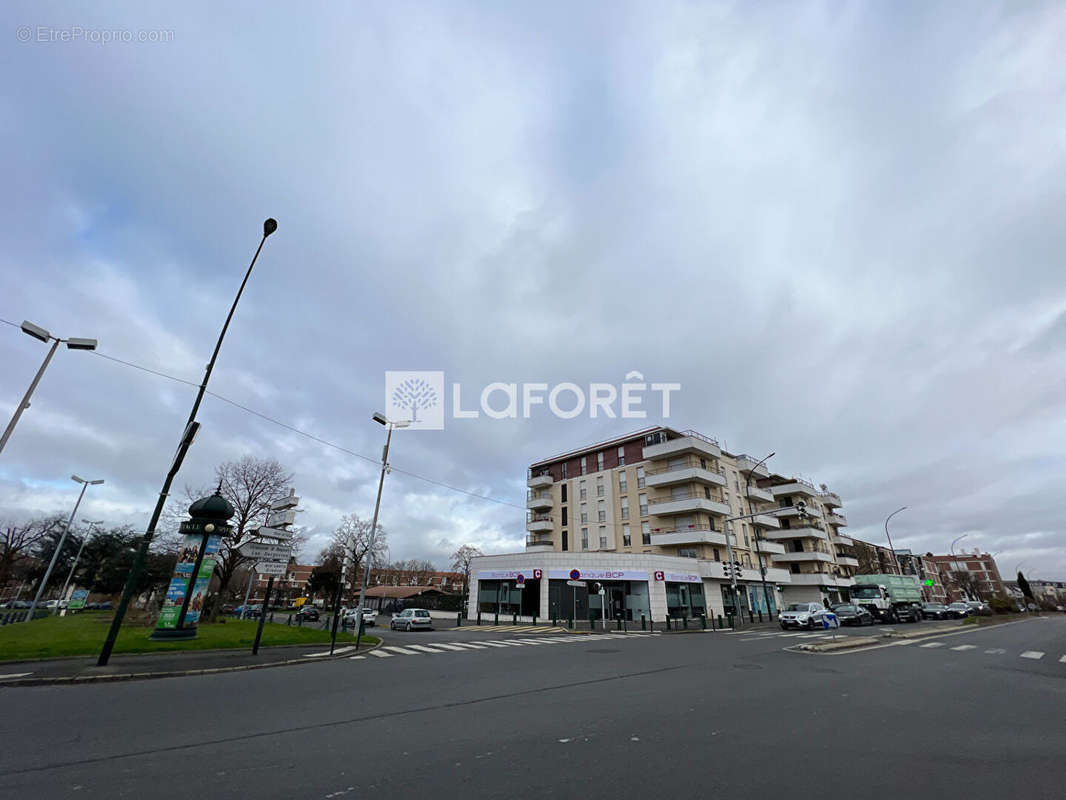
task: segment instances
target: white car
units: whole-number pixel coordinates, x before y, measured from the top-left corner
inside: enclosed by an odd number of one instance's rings
[[[825,614],[832,612],[821,604],[813,602],[809,603],[795,603],[791,604],[779,614],[779,622],[782,629],[788,629],[792,627],[812,629],[822,627],[822,619]]]
[[[405,609],[390,620],[390,628],[393,630],[402,630],[411,631],[415,629],[421,629],[432,630],[432,620],[429,611],[422,609]]]
[[[366,608],[362,610],[363,623],[365,627],[376,626],[376,620],[377,612],[372,609]],[[349,609],[344,615],[343,619],[348,625],[355,626],[358,624],[358,615],[359,609]]]

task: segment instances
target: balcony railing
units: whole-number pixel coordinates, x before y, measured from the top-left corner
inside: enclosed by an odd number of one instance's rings
[[[722,500],[712,497],[706,497],[705,494],[693,492],[685,492],[671,496],[660,498],[654,498],[649,500],[649,505],[654,505],[684,500],[696,499],[707,500],[711,502],[722,503]]]
[[[689,469],[695,468],[704,470],[718,475],[724,479],[724,475],[720,470],[716,469],[706,460],[702,463],[696,458],[685,458],[684,463],[676,464],[672,464],[659,468],[650,468],[646,469],[646,476],[657,475]]]
[[[721,445],[716,438],[705,435],[690,429],[681,432],[683,436],[695,438],[718,447]]]
[[[552,515],[548,514],[540,513],[541,514],[533,513],[527,513],[527,524],[533,522],[552,521]]]

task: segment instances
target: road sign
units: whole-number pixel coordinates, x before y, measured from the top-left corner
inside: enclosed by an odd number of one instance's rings
[[[242,544],[236,549],[245,557],[268,561],[288,561],[291,555],[291,546],[286,544],[272,544],[248,541]]]
[[[533,569],[533,580],[540,580],[542,577],[542,569]]]
[[[78,589],[73,592],[68,603],[68,609],[73,610],[84,608],[89,592],[85,589]]]
[[[283,511],[276,511],[269,516],[266,523],[267,527],[275,527],[285,525],[294,524],[296,512],[292,509]]]
[[[569,576],[571,580],[576,581],[580,579],[581,575],[580,571],[578,569],[574,569],[570,571]]]
[[[255,571],[260,574],[280,576],[286,574],[288,566],[287,562],[277,561],[259,561],[255,567]]]
[[[822,615],[823,629],[835,629],[840,627],[839,619],[835,613],[827,612]]]
[[[525,580],[525,576],[521,573],[516,576],[515,583],[516,581],[516,586],[520,587],[524,585]]]
[[[271,510],[276,510],[293,508],[297,506],[300,498],[292,494],[271,503]]]
[[[258,529],[257,534],[258,536],[284,540],[291,540],[294,531],[277,528],[271,528],[263,526]]]
[[[665,581],[665,573],[662,571],[654,571],[654,579],[657,581]]]
[[[570,586],[581,588],[586,588],[588,583],[581,581],[570,580],[566,582]]]

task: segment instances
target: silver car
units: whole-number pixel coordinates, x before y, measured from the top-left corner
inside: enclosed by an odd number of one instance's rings
[[[432,630],[432,620],[429,611],[422,609],[405,609],[399,614],[393,617],[390,622],[390,628],[393,630],[402,630],[411,631],[417,629]]]
[[[792,603],[779,614],[779,622],[782,629],[797,628],[813,629],[817,627],[821,629],[824,615],[832,612],[819,603],[810,602],[810,603]]]

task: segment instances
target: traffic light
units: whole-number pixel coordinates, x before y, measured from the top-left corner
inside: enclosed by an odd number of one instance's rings
[[[798,512],[798,516],[802,519],[806,519],[808,516],[808,514],[805,501],[799,501],[796,506]]]
[[[727,561],[722,563],[726,579],[739,579],[741,576],[741,570],[742,568],[740,562],[735,560],[731,562]]]

